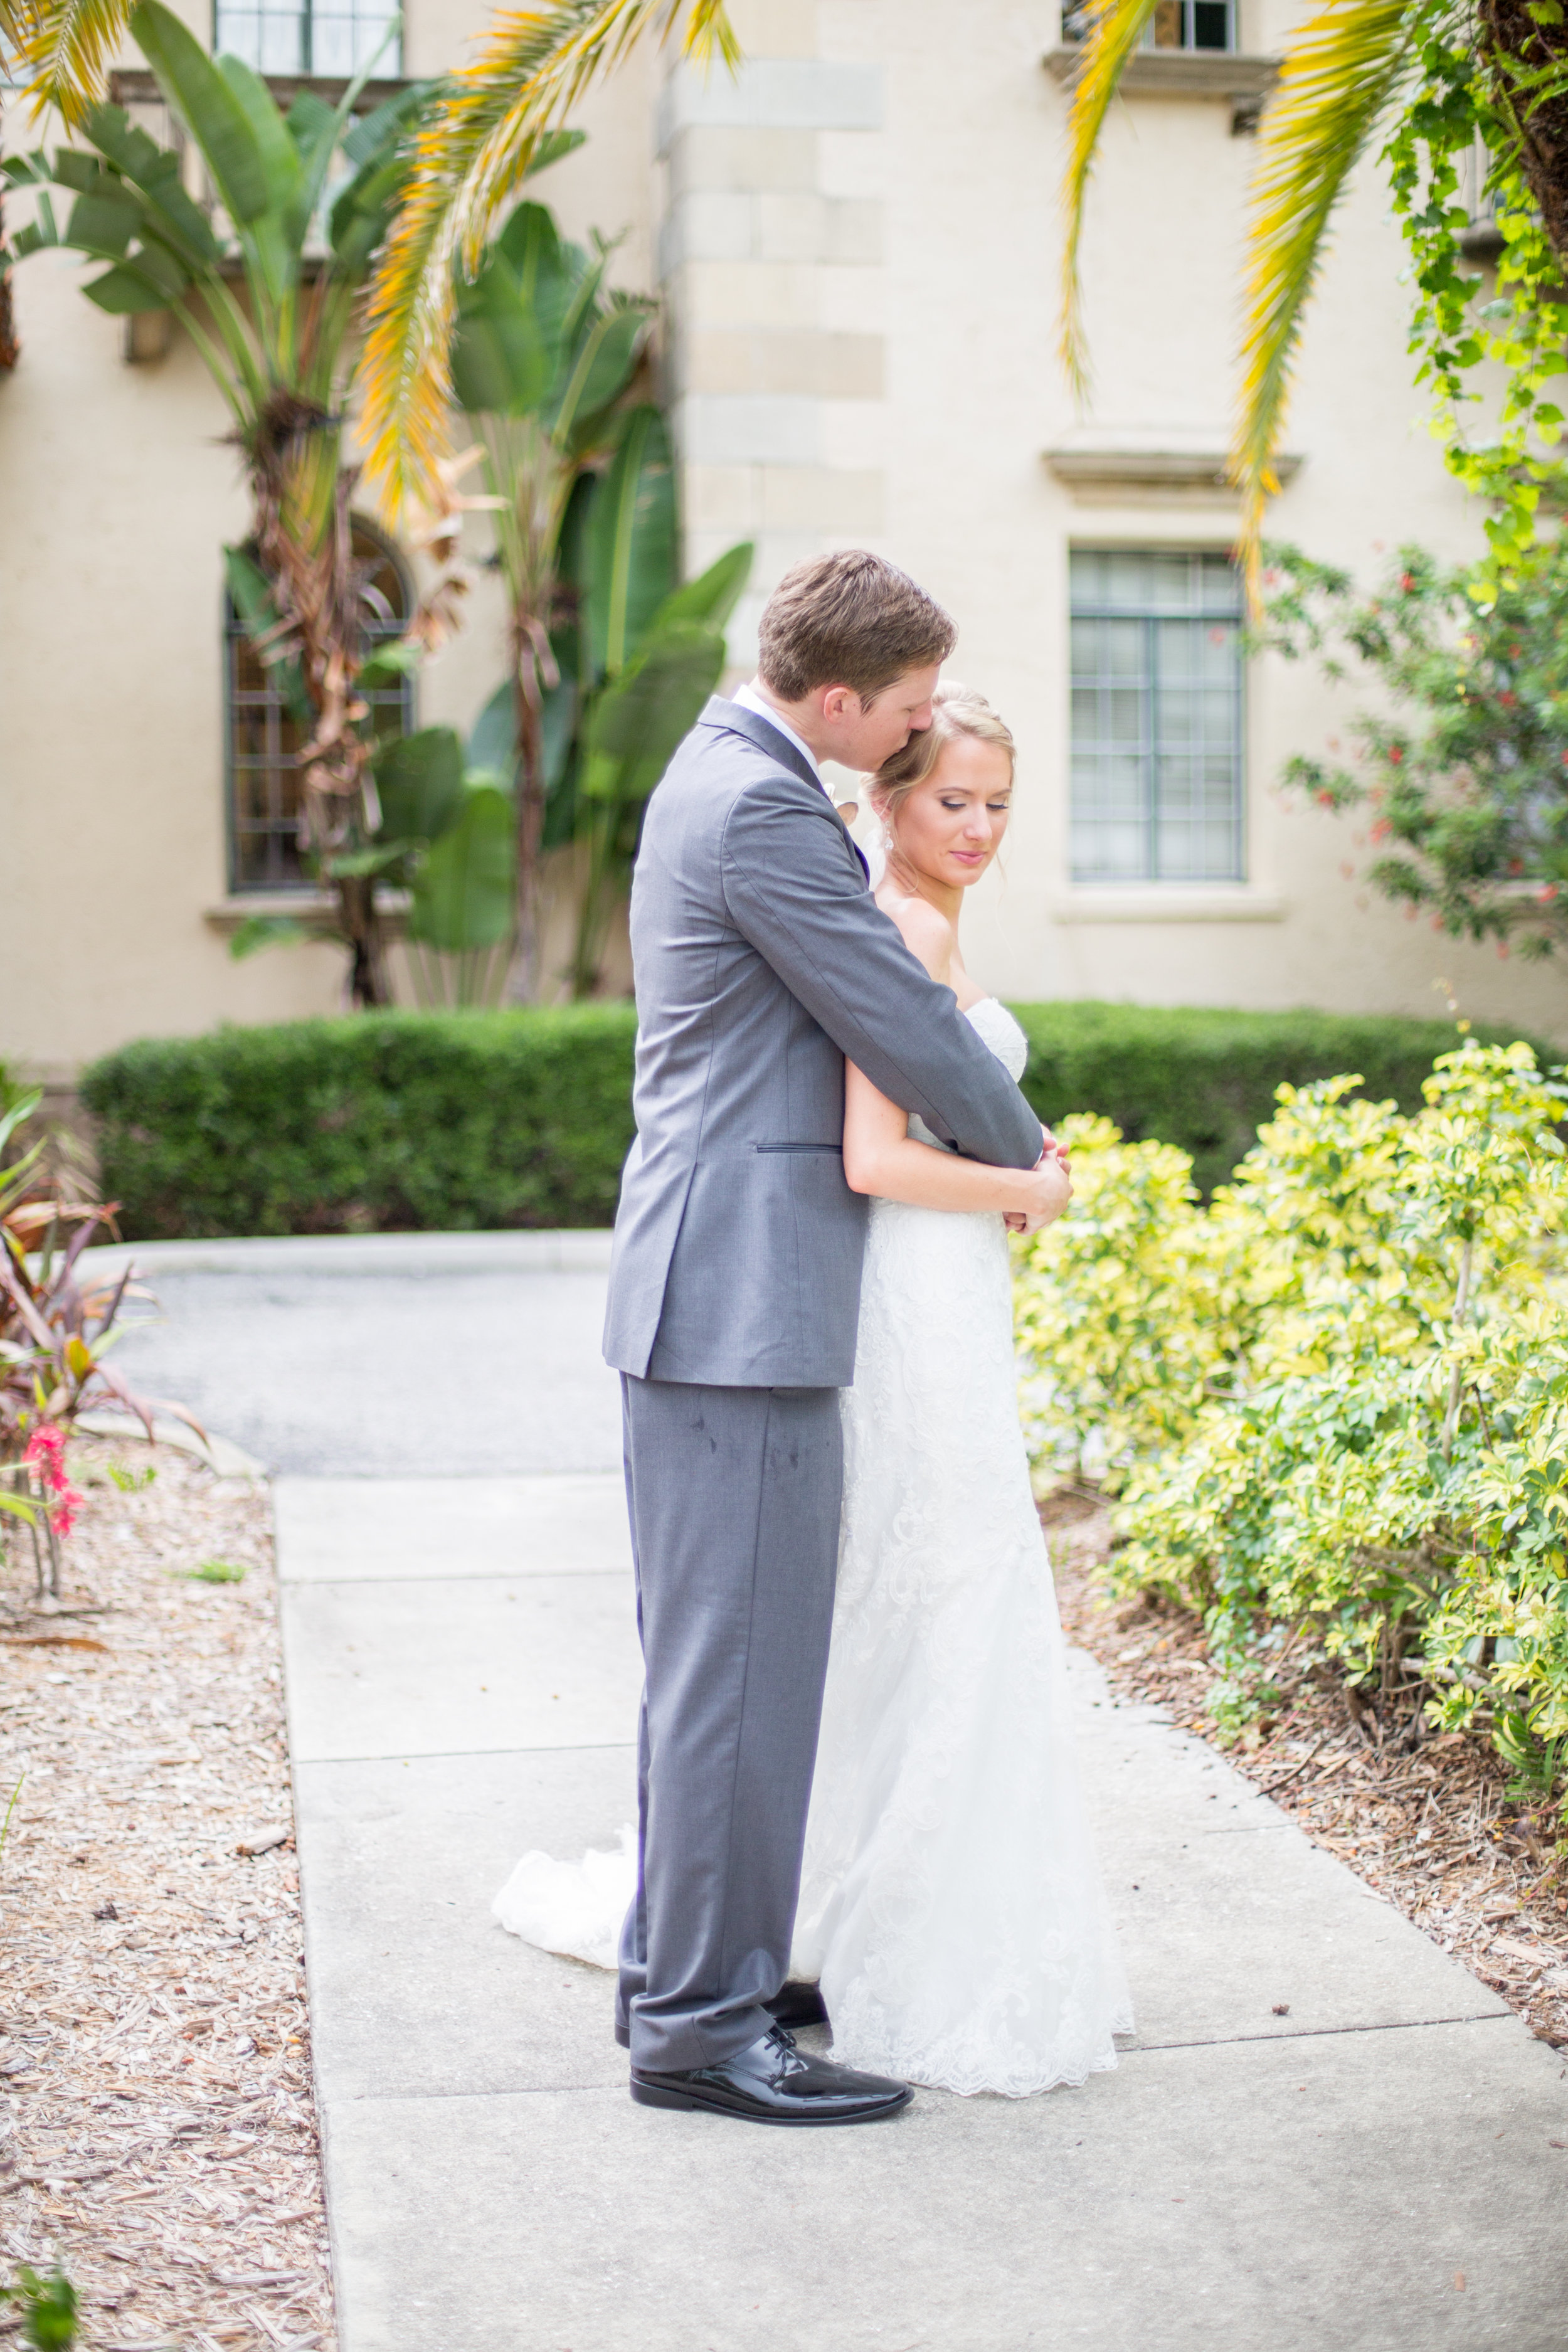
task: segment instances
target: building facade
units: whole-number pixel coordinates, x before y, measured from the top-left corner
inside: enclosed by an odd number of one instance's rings
[[[962,625],[950,672],[981,688],[1012,724],[1021,750],[1015,819],[1001,869],[980,886],[965,928],[971,968],[1004,995],[1433,1013],[1512,1022],[1568,1040],[1568,977],[1440,937],[1360,887],[1356,828],[1279,793],[1283,761],[1338,737],[1356,702],[1300,665],[1242,660],[1230,548],[1237,506],[1224,481],[1250,129],[1289,16],[1273,0],[1169,0],[1105,134],[1083,255],[1093,393],[1077,407],[1056,357],[1060,180],[1070,50],[1056,0],[736,0],[746,63],[735,79],[643,50],[583,112],[588,144],[533,184],[571,234],[623,233],[613,265],[622,282],[659,295],[659,367],[675,434],[688,571],[749,536],[758,562],[730,636],[736,677],[746,674],[763,596],[792,561],[835,543],[876,546],[921,578]],[[70,260],[48,255],[15,272],[21,360],[0,383],[0,1058],[58,1080],[121,1039],[330,1011],[341,1002],[342,956],[324,943],[231,961],[226,941],[246,914],[297,902],[264,861],[237,854],[234,778],[247,753],[235,646],[226,638],[220,546],[244,530],[245,505],[219,401],[188,344],[141,350],[80,297]],[[1479,545],[1479,528],[1426,433],[1406,354],[1403,251],[1375,169],[1361,170],[1305,337],[1275,532],[1367,578],[1407,538],[1457,559]],[[222,0],[224,39],[273,72],[343,72],[382,35],[377,0]],[[468,625],[419,680],[417,718],[469,727],[504,669],[500,596],[481,581]],[[481,16],[456,0],[409,0],[400,68],[415,76],[457,62]]]

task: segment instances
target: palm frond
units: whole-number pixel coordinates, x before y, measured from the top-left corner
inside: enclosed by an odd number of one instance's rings
[[[25,94],[31,100],[35,114],[54,107],[73,128],[106,94],[106,68],[123,43],[132,0],[0,0],[5,13],[5,31],[18,50]]]
[[[682,53],[705,63],[716,56],[733,69],[741,56],[721,0],[555,0],[555,4],[500,12],[472,64],[454,76],[416,140],[406,194],[374,280],[361,380],[369,469],[378,478],[388,520],[433,500],[447,442],[446,415],[449,396],[447,349],[454,306],[454,268],[472,276],[504,208],[553,132],[589,88],[616,67],[648,30],[667,39],[680,20]]]
[[[1088,389],[1088,362],[1082,324],[1079,257],[1090,173],[1104,121],[1126,66],[1140,48],[1159,0],[1102,0],[1092,15],[1073,84],[1068,127],[1068,161],[1062,196],[1065,216],[1060,351],[1063,365],[1075,394],[1083,398]]]
[[[1243,551],[1255,609],[1262,521],[1268,499],[1279,487],[1274,473],[1304,310],[1317,282],[1332,215],[1352,170],[1413,63],[1411,0],[1331,0],[1293,35],[1283,61],[1279,83],[1263,116],[1252,188],[1246,264],[1242,363],[1233,474],[1243,493]]]

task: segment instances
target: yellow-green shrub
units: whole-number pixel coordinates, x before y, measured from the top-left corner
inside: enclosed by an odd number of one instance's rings
[[[1183,1156],[1166,1147],[1126,1146],[1105,1122],[1075,1123],[1074,1209],[1018,1253],[1018,1320],[1035,1453],[1047,1465],[1096,1464],[1118,1497],[1118,1583],[1166,1589],[1205,1613],[1226,1681],[1215,1697],[1223,1720],[1257,1705],[1270,1644],[1293,1625],[1363,1683],[1429,1682],[1446,1724],[1486,1724],[1520,1770],[1550,1776],[1568,1731],[1568,1264],[1563,1250],[1568,1170],[1556,1131],[1563,1089],[1542,1077],[1530,1047],[1470,1045],[1438,1060],[1415,1116],[1352,1097],[1352,1077],[1279,1092],[1279,1113],[1208,1210],[1195,1205]]]

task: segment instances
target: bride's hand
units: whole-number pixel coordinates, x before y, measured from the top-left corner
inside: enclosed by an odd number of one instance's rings
[[[1053,1144],[1023,1180],[1029,1197],[1027,1207],[1005,1213],[1008,1228],[1026,1237],[1043,1229],[1063,1213],[1073,1194],[1065,1155]]]

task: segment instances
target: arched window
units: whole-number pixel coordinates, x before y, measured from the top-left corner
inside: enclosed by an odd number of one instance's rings
[[[235,893],[311,887],[301,863],[297,838],[300,793],[298,757],[304,737],[276,677],[255,652],[231,600],[225,598],[229,888]],[[386,616],[374,624],[370,635],[379,643],[403,635],[412,610],[412,590],[394,552],[371,527],[355,518],[352,539],[356,556],[374,565],[370,584]],[[377,737],[410,732],[413,722],[413,681],[404,677],[365,689]]]

